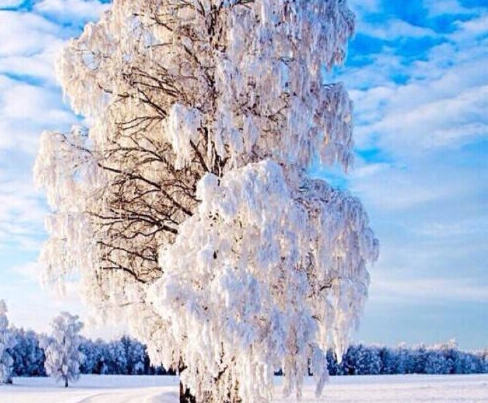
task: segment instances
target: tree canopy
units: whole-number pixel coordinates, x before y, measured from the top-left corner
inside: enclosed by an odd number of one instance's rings
[[[352,104],[342,83],[327,84],[327,71],[344,60],[347,41],[354,32],[354,17],[343,0],[116,0],[98,23],[87,25],[82,35],[68,43],[57,64],[57,74],[74,111],[89,118],[91,128],[74,127],[70,133],[43,133],[35,171],[36,181],[45,189],[53,212],[47,225],[50,236],[42,251],[47,281],[56,281],[73,272],[81,274],[85,296],[102,316],[125,315],[135,335],[147,343],[152,359],[169,367],[184,364],[183,381],[202,400],[255,402],[270,401],[273,370],[282,367],[285,374],[285,392],[299,391],[310,364],[317,379],[317,395],[327,377],[326,350],[333,347],[341,357],[351,330],[357,323],[367,294],[369,279],[367,263],[376,260],[379,248],[359,199],[309,175],[311,165],[340,163],[346,171],[353,159]]]

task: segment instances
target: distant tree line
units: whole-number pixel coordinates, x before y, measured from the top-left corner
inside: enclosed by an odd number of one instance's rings
[[[488,350],[476,352],[461,352],[453,341],[432,346],[421,345],[414,347],[408,347],[403,344],[393,348],[381,346],[366,346],[362,344],[349,346],[340,364],[330,350],[327,355],[328,365],[330,375],[414,374],[459,374],[488,373]],[[151,366],[145,345],[138,341],[127,336],[124,336],[117,340],[111,341],[83,339],[79,348],[84,356],[80,368],[82,374],[110,374],[133,375],[175,374],[159,366]],[[46,376],[44,364],[45,354],[39,343],[43,336],[31,331],[13,328],[12,333],[16,343],[9,351],[13,359],[13,376]]]
[[[394,348],[382,346],[366,346],[362,344],[349,346],[340,364],[334,354],[329,350],[327,357],[329,371],[331,375],[365,375],[388,374],[461,374],[488,373],[488,350],[476,352],[465,352],[459,350],[455,341],[430,346],[420,345],[413,347],[407,347],[404,343]]]
[[[119,340],[105,341],[100,339],[94,340],[83,338],[80,345],[80,350],[83,356],[81,361],[80,370],[82,374],[114,374],[133,375],[174,374],[174,372],[166,371],[162,366],[151,366],[145,345],[127,336],[123,336]],[[13,328],[11,333],[15,341],[9,352],[13,359],[13,368],[12,375],[28,377],[35,376],[46,376],[45,365],[45,355],[41,341],[46,337],[33,331]]]

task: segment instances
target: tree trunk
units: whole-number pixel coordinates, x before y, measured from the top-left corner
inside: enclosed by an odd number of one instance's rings
[[[64,378],[65,382],[65,386],[67,389],[68,385],[68,378],[66,377]]]
[[[211,391],[205,391],[201,397],[199,396],[196,403],[242,403],[242,400],[238,396],[239,384],[237,380],[232,384],[234,385],[232,390],[227,390],[227,395],[223,400],[219,397],[214,395]],[[214,379],[216,383],[221,382],[222,378],[226,373],[226,369],[219,374],[219,376]]]
[[[201,398],[198,399],[198,403],[242,403],[242,400],[235,395],[232,397],[228,396],[223,402],[221,400],[217,400],[213,395],[211,391],[206,391]]]
[[[217,403],[215,402],[214,401],[212,392],[208,391],[207,391],[205,392],[204,392],[202,397],[200,398],[198,403]]]
[[[204,391],[202,395],[196,396],[191,393],[190,389],[185,387],[180,380],[179,389],[180,403],[243,403],[241,399],[238,396],[239,382],[236,380],[233,384],[233,390],[228,390],[226,398],[225,397],[223,401],[211,391]],[[227,367],[222,370],[214,380],[217,384],[218,383],[223,380],[221,379],[228,374]],[[178,373],[180,374],[188,368],[184,364],[181,359],[178,366]]]
[[[180,402],[181,403],[196,403],[196,397],[191,393],[189,388],[186,388],[180,380],[179,388]],[[183,359],[182,361],[181,357],[178,366],[178,373],[181,377],[181,373],[188,367],[183,363]]]
[[[190,389],[184,387],[183,383],[180,380],[180,403],[196,403],[196,399],[194,395],[191,394]]]

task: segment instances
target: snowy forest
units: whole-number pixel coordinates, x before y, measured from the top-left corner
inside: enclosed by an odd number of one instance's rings
[[[488,350],[473,352],[460,351],[453,340],[446,343],[437,344],[432,346],[420,345],[412,347],[402,344],[396,347],[355,345],[350,345],[339,364],[333,350],[327,351],[327,366],[331,375],[357,375],[430,374],[463,374],[488,373]],[[82,374],[119,375],[175,375],[174,371],[166,369],[162,366],[151,365],[146,345],[128,336],[123,336],[117,340],[107,341],[99,339],[93,340],[82,337],[79,344],[79,370]],[[2,336],[7,334],[11,341],[6,351],[11,360],[11,376],[46,376],[46,358],[44,345],[49,336],[32,331],[12,327],[3,331]],[[279,370],[274,374],[281,375],[283,371]]]
[[[53,319],[51,334],[47,335],[9,325],[7,305],[0,299],[0,372],[5,380],[0,383],[10,383],[12,377],[52,376],[66,381],[77,380],[79,374],[122,375],[176,375],[173,369],[167,370],[162,366],[152,366],[146,345],[126,335],[117,340],[107,341],[101,339],[93,340],[82,337],[79,333],[84,326],[77,316],[64,312]],[[455,340],[446,343],[429,346],[421,345],[409,348],[404,343],[395,348],[380,346],[350,345],[339,361],[332,348],[327,351],[327,367],[330,375],[426,374],[461,374],[488,373],[488,349],[476,353],[459,351]],[[274,375],[282,375],[283,371],[279,368]],[[313,375],[310,364],[308,368],[309,375]],[[71,367],[60,371],[62,366]]]
[[[327,353],[328,367],[331,375],[420,374],[459,374],[488,373],[488,350],[477,352],[464,352],[459,350],[454,343],[450,342],[431,346],[422,345],[411,347],[402,344],[396,347],[353,345],[348,348],[343,358],[342,363],[338,364],[333,351]],[[80,367],[81,374],[159,375],[174,374],[161,366],[155,367],[150,364],[146,346],[140,342],[124,335],[118,340],[107,341],[99,339],[95,340],[83,338],[80,347],[83,357]],[[45,356],[40,344],[41,335],[31,330],[18,329],[14,328],[12,332],[15,344],[9,351],[13,359],[13,376],[46,376],[44,365]]]

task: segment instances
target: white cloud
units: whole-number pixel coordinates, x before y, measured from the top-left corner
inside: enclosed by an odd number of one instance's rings
[[[3,8],[11,8],[16,7],[22,4],[23,2],[23,0],[0,0],[0,9]]]
[[[19,275],[27,279],[35,282],[39,282],[41,278],[41,274],[42,266],[37,262],[27,262],[25,264],[11,268],[11,272],[15,275]]]
[[[488,56],[485,51],[488,41],[481,33],[488,33],[486,17],[477,17],[458,25],[458,30],[445,36],[442,43],[429,49],[424,60],[406,64],[402,59],[401,52],[396,55],[383,52],[368,66],[347,70],[351,77],[343,76],[350,87],[357,88],[350,93],[356,105],[357,139],[359,147],[370,147],[373,134],[382,150],[404,158],[408,158],[428,149],[432,152],[459,147],[488,135],[488,119],[485,112],[488,107],[488,76],[484,73],[488,66]],[[397,83],[389,78],[397,76],[407,77],[406,82]]]
[[[33,157],[37,151],[38,140],[40,133],[44,130],[66,130],[75,120],[73,114],[67,110],[67,106],[63,104],[59,88],[37,86],[15,80],[0,75],[0,150],[20,150],[26,153],[30,153],[29,161],[24,161],[31,163]]]
[[[349,0],[349,5],[350,7],[358,17],[372,13],[378,12],[381,9],[380,0]]]
[[[419,85],[407,86],[400,89],[385,112],[385,117],[380,121],[371,125],[369,129],[373,131],[382,133],[382,143],[390,150],[395,150],[400,153],[414,153],[415,149],[422,151],[454,146],[459,147],[471,140],[484,136],[488,136],[488,117],[485,112],[488,108],[488,82],[486,86],[464,89],[460,88],[458,93],[448,97],[436,97],[435,85],[429,85],[423,88]]]
[[[53,61],[63,46],[66,33],[61,27],[41,16],[32,13],[21,11],[0,11],[0,38],[4,39],[0,43],[0,73],[7,74],[14,74],[21,77],[37,78],[47,81],[49,85],[55,84],[54,76]]]
[[[59,90],[52,90],[33,85],[16,82],[3,92],[1,101],[0,114],[4,119],[14,120],[25,119],[27,116],[32,124],[37,124],[41,127],[52,126],[64,126],[73,121],[73,113],[67,112],[60,99],[60,94]]]
[[[50,332],[50,323],[54,317],[62,311],[68,311],[74,314],[79,314],[83,317],[87,316],[86,311],[81,302],[74,289],[70,290],[70,294],[65,297],[51,295],[45,291],[39,289],[39,285],[38,281],[22,274],[18,274],[16,271],[32,270],[36,263],[26,263],[26,268],[19,267],[7,273],[2,273],[4,278],[8,277],[7,281],[0,282],[0,295],[5,299],[9,309],[9,318],[11,323],[18,327],[22,327],[32,329],[39,332]]]
[[[0,57],[20,55],[32,55],[41,52],[50,43],[59,41],[59,27],[40,16],[30,13],[11,11],[0,11],[0,38],[7,38],[9,39],[0,41]]]
[[[0,11],[0,253],[0,295],[8,301],[12,323],[42,331],[48,331],[48,324],[54,316],[64,309],[81,314],[83,318],[87,317],[86,310],[81,303],[77,293],[77,285],[68,283],[68,298],[56,298],[40,290],[38,278],[39,267],[35,260],[45,236],[43,224],[47,210],[43,197],[35,191],[32,181],[32,170],[40,133],[44,130],[64,130],[77,120],[63,103],[60,89],[56,85],[53,72],[53,61],[61,48],[65,39],[72,35],[74,28],[66,28],[64,21],[56,22],[64,18],[75,18],[78,22],[95,17],[104,7],[97,1],[88,2],[67,0],[58,2],[46,1],[37,3],[32,12],[22,11]],[[106,335],[106,330],[97,331],[92,329],[89,334]],[[0,7],[13,6],[15,2],[2,2]]]
[[[56,86],[57,82],[55,78],[53,65],[54,60],[59,53],[62,47],[65,42],[61,39],[52,37],[49,41],[45,42],[39,52],[32,54],[29,51],[24,54],[17,54],[0,57],[0,74],[15,74],[15,76],[25,79],[36,79],[41,81],[45,86]]]
[[[371,208],[385,216],[391,212],[398,214],[410,211],[415,208],[428,208],[427,204],[441,203],[455,194],[466,194],[471,186],[471,182],[453,181],[448,180],[451,170],[441,170],[439,175],[439,169],[426,169],[426,164],[435,164],[434,161],[422,160],[416,160],[417,165],[406,167],[393,164],[375,164],[371,167],[367,165],[359,168],[351,173],[351,187],[355,194],[359,194]]]
[[[12,74],[13,71],[19,77],[34,79],[39,79],[47,82],[51,84],[55,83],[54,71],[52,67],[52,62],[51,57],[46,57],[46,53],[41,53],[31,56],[15,56],[0,58],[0,74]]]
[[[379,296],[380,299],[400,299],[421,301],[425,302],[433,300],[475,302],[484,303],[488,302],[488,285],[477,284],[474,280],[458,279],[424,278],[418,279],[406,279],[396,280],[383,278],[376,281],[373,280],[371,294]]]
[[[60,90],[55,83],[53,72],[53,61],[61,48],[65,38],[70,35],[67,29],[32,11],[0,11],[0,93],[0,257],[6,253],[22,253],[22,251],[38,250],[44,233],[43,226],[46,209],[42,200],[33,187],[31,173],[40,133],[44,130],[65,130],[77,119],[63,103]],[[74,13],[83,13],[91,18],[100,12],[102,5],[98,2],[67,1],[57,2],[46,1],[36,5],[35,9],[62,13],[69,9]],[[4,1],[0,6],[7,6]],[[14,6],[13,1],[7,5]]]
[[[457,41],[467,40],[471,40],[475,38],[480,39],[484,37],[484,41],[486,44],[486,36],[488,32],[488,14],[485,10],[485,13],[475,18],[465,21],[460,21],[456,23],[458,28],[451,36],[451,38]],[[470,49],[464,49],[468,51]]]
[[[479,218],[475,220],[467,218],[463,218],[450,222],[445,222],[434,220],[428,223],[426,222],[419,225],[416,231],[419,235],[433,239],[441,240],[446,238],[457,237],[470,237],[475,236],[485,228],[488,226],[488,219]]]
[[[68,311],[73,314],[79,315],[85,326],[82,332],[86,337],[96,338],[100,337],[109,338],[115,338],[127,333],[128,329],[124,324],[114,323],[103,324],[96,320],[93,312],[85,306],[80,296],[80,285],[72,281],[65,283],[65,293],[61,294],[48,287],[39,290],[39,284],[42,268],[39,263],[31,260],[11,268],[3,274],[4,278],[8,277],[9,281],[0,282],[0,295],[7,300],[10,320],[15,326],[34,329],[39,332],[49,332],[52,319],[62,311]],[[19,290],[23,290],[22,298],[18,298]],[[32,314],[32,310],[25,307],[33,307],[35,314]]]
[[[359,22],[358,31],[366,35],[380,39],[392,41],[393,40],[408,38],[434,37],[438,36],[432,29],[424,27],[416,26],[405,21],[397,19],[391,19],[386,21],[381,21],[381,24],[375,24],[364,22]]]
[[[80,21],[85,21],[94,20],[98,18],[102,12],[108,9],[109,5],[95,0],[44,0],[36,4],[35,9],[38,12],[42,14],[48,15],[53,18],[69,21],[77,20]]]
[[[435,0],[424,0],[424,4],[428,10],[428,15],[431,17],[436,17],[451,14],[449,15],[469,14],[473,13],[473,11],[461,5],[458,0],[441,0],[443,1]]]
[[[424,32],[439,43],[428,48],[422,40],[418,58],[413,55],[412,48],[405,57],[399,42],[392,41],[394,23],[382,27],[360,23],[358,31],[386,41],[378,54],[368,54],[359,67],[345,68],[339,80],[345,81],[355,102],[356,142],[366,161],[359,156],[356,169],[350,173],[349,189],[361,198],[371,218],[371,225],[380,241],[380,259],[373,268],[370,295],[375,310],[387,305],[390,313],[401,307],[409,310],[416,304],[422,305],[426,312],[417,313],[418,324],[437,305],[457,303],[473,306],[488,303],[488,279],[486,272],[488,221],[486,206],[488,202],[488,165],[486,159],[488,132],[488,76],[484,73],[488,68],[488,24],[485,14],[474,15],[472,10],[470,20],[454,23],[454,32],[446,34]],[[415,30],[404,35],[415,37]],[[419,329],[417,333],[427,333],[426,329]],[[404,320],[398,320],[398,326],[403,326]],[[364,60],[371,60],[371,64],[365,65]],[[377,322],[383,326],[384,318]],[[395,37],[402,40],[403,34]],[[412,29],[403,25],[408,32]]]
[[[39,249],[44,232],[43,225],[46,210],[40,198],[33,189],[31,181],[27,179],[24,183],[21,178],[6,180],[0,178],[0,254],[15,250],[34,251]]]
[[[0,38],[9,38],[0,42],[0,149],[18,150],[31,153],[27,166],[32,164],[31,158],[36,152],[39,133],[46,129],[65,129],[68,123],[73,121],[73,115],[67,111],[67,107],[62,103],[59,89],[56,87],[53,75],[53,61],[63,42],[60,27],[44,18],[29,12],[19,11],[0,11]]]

